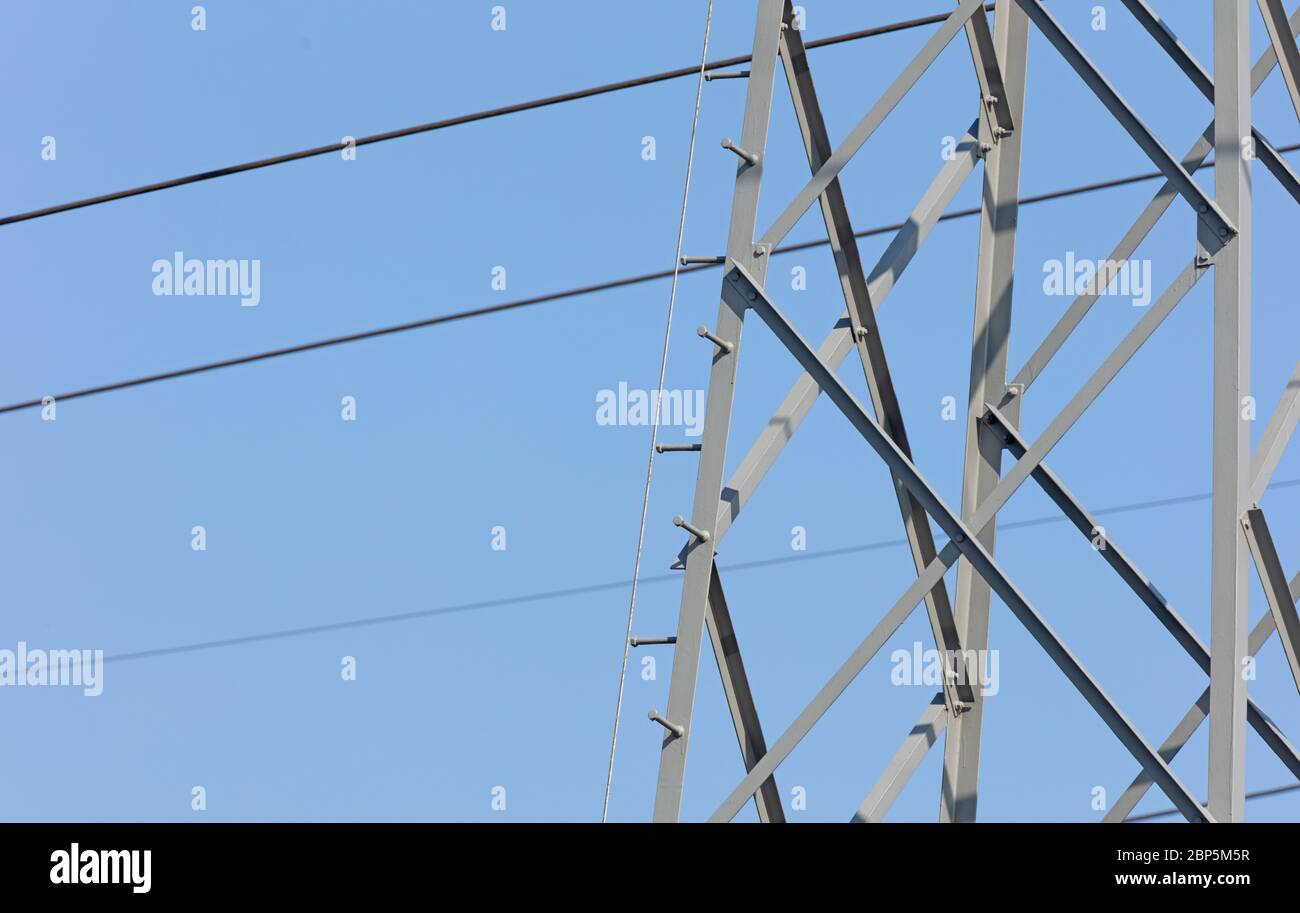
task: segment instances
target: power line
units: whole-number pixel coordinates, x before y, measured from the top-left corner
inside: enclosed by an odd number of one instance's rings
[[[351,145],[359,147],[426,133],[638,87],[696,74],[700,69],[698,64],[583,89],[356,138]],[[92,206],[337,152],[349,148],[349,144],[340,142],[310,148],[64,203],[0,218],[0,226],[31,220]],[[807,42],[806,47],[810,49],[838,44],[944,22],[949,14],[936,15],[896,22]],[[721,59],[705,64],[705,71],[748,63],[753,56],[746,55]],[[986,11],[993,11],[993,4],[987,4]]]
[[[1292,784],[1287,786],[1275,787],[1245,794],[1246,801],[1274,796],[1300,790],[1300,784]],[[1124,823],[1129,823],[1182,815],[1182,812],[1176,809],[1168,809],[1162,811],[1127,817]]]
[[[512,301],[454,312],[414,321],[367,330],[266,351],[108,383],[54,395],[54,399],[61,402],[199,374],[207,372],[434,326],[592,294],[672,277],[674,270],[661,270]],[[1147,181],[1163,177],[1160,171],[1145,173],[1067,188],[1021,198],[1020,207]],[[773,255],[787,254],[830,245],[828,238],[782,246],[773,251]],[[898,231],[907,223],[893,223],[856,232],[854,236],[860,239]],[[36,398],[0,406],[0,415],[41,406],[44,400]],[[980,208],[967,208],[946,213],[939,218],[940,222],[971,217],[980,214]],[[715,263],[680,268],[682,274],[719,268]],[[1300,150],[1299,143],[1281,147],[1278,151],[1284,153]],[[1213,167],[1213,160],[1202,164],[1201,168]]]
[[[324,633],[525,604],[553,599],[586,595],[625,588],[631,580],[619,580],[475,602],[247,635],[237,637],[170,646],[107,656],[106,660],[121,662],[203,651]],[[899,538],[786,556],[722,565],[718,568],[729,575],[781,565],[846,556],[908,545],[907,539]],[[1211,500],[1210,492],[1115,505],[1090,511],[1095,516],[1150,510]],[[1005,532],[1045,525],[1069,522],[1062,514],[1051,515],[999,524],[1000,531]],[[680,579],[680,572],[641,577],[641,585],[663,583]],[[1266,490],[1272,491],[1300,486],[1300,478],[1272,482]]]

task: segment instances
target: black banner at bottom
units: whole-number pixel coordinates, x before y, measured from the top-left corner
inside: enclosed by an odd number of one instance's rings
[[[1099,890],[1152,894],[1201,890],[1223,898],[1251,888],[1283,889],[1294,881],[1297,825],[1191,827],[1184,825],[1011,825],[749,826],[350,824],[0,824],[0,884],[8,897],[42,894],[75,902],[108,895],[214,899],[277,896],[335,900],[458,885],[541,899],[558,889],[573,900],[613,885],[623,897],[677,890],[690,894],[755,897],[848,886],[861,897],[917,895],[918,903],[939,903],[954,888],[995,891],[1048,889],[1060,895]]]

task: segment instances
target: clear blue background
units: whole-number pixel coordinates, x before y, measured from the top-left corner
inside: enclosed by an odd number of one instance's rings
[[[52,424],[32,410],[1,416],[0,645],[102,649],[110,656],[101,698],[72,689],[1,689],[0,818],[24,820],[596,820],[600,814],[649,429],[596,424],[597,390],[655,385],[669,284],[659,282],[62,404]],[[6,402],[670,267],[696,88],[690,77],[565,105],[332,155],[0,229],[0,398]],[[0,152],[6,213],[697,62],[705,2],[642,4],[507,2],[508,30],[491,30],[491,2],[207,2],[207,31],[191,31],[190,2],[8,2],[0,15],[0,79],[7,88]],[[721,549],[720,562],[768,740],[772,742],[913,578],[886,471],[836,411],[819,402]],[[1208,493],[1212,281],[1196,288],[1054,452],[1048,462],[1092,509]],[[1001,652],[1001,691],[987,709],[979,813],[984,820],[1091,820],[1094,785],[1117,797],[1138,767],[1006,609],[995,602],[991,638]],[[1204,688],[1206,678],[1072,527],[1059,520],[1005,531],[998,555],[1015,580],[1152,743],[1159,743]],[[978,221],[941,224],[879,314],[919,467],[952,505],[958,504],[964,431],[940,416],[942,397],[966,398]],[[880,773],[934,690],[890,686],[888,652],[930,637],[918,611],[777,773],[783,795],[804,786],[808,806],[791,820],[846,820]],[[857,229],[903,220],[939,169],[943,137],[964,131],[976,106],[969,51],[959,35],[842,176]],[[1036,31],[1024,130],[1024,194],[1151,170],[1149,161]],[[1016,370],[1071,301],[1041,293],[1044,261],[1106,255],[1159,186],[1149,183],[1025,208],[1021,216],[1011,370]],[[1053,0],[1053,12],[1177,156],[1191,147],[1213,110],[1114,0],[1105,32],[1090,29],[1092,0]],[[1256,163],[1253,387],[1263,425],[1296,361],[1295,204]],[[1208,641],[1209,500],[1102,514],[1108,530]],[[666,704],[671,648],[633,651],[610,816],[617,821],[649,818],[661,733],[643,714]],[[833,141],[843,137],[931,34],[923,28],[810,52]],[[716,143],[740,132],[745,82],[706,84],[686,238],[688,254],[723,250],[736,161]],[[635,632],[673,633],[681,579],[666,568],[683,539],[669,518],[689,508],[697,459],[669,454],[657,465]],[[1142,313],[1123,299],[1103,298],[1026,400],[1024,432],[1035,437]],[[705,818],[743,773],[711,657],[703,659],[683,816]],[[201,258],[260,258],[262,302],[152,296],[150,264],[179,250]],[[729,460],[734,467],[799,371],[756,320],[746,338]],[[819,341],[843,306],[830,254],[824,248],[775,258],[769,287],[806,336]],[[704,387],[710,351],[693,333],[717,312],[717,272],[682,279],[667,386]],[[765,229],[807,179],[807,164],[779,74],[759,221]],[[951,9],[945,2],[807,2],[809,39]],[[1287,732],[1300,735],[1300,703],[1275,637],[1261,655],[1252,694]],[[1138,254],[1152,260],[1157,295],[1193,254],[1193,216],[1178,202]],[[728,0],[715,7],[710,58],[749,53],[755,5]],[[1211,66],[1210,0],[1156,3],[1199,60]],[[1277,145],[1300,140],[1300,130],[1276,72],[1256,97],[1255,122]],[[1300,566],[1297,488],[1280,485],[1264,501],[1288,572]],[[894,808],[891,820],[934,820],[941,753],[936,746]],[[1251,734],[1249,789],[1287,784],[1290,775]],[[1004,511],[1006,523],[1060,516],[1038,489],[1025,485]],[[1205,790],[1205,727],[1174,765],[1194,791]],[[1250,803],[1253,820],[1300,818],[1300,793]],[[789,240],[823,234],[815,207]],[[1294,448],[1274,478],[1300,480]],[[340,421],[342,396],[357,397],[358,421]],[[207,551],[190,550],[191,526],[207,527]],[[954,205],[978,204],[978,171]],[[341,681],[341,657],[357,657],[358,681]],[[41,161],[42,136],[57,137],[58,161]],[[792,526],[806,527],[808,551],[791,551]],[[507,291],[489,288],[494,265],[508,268]],[[190,810],[193,786],[207,788],[207,812]],[[807,291],[789,288],[794,266],[807,267]],[[1252,622],[1267,609],[1252,574]],[[862,374],[850,358],[841,374],[859,392]],[[639,676],[645,655],[658,657],[657,680]],[[507,550],[489,548],[495,525],[507,527]],[[507,788],[507,810],[491,810],[492,787]],[[657,138],[657,159],[641,159],[645,135]],[[889,239],[862,242],[872,264]],[[1254,57],[1267,40],[1254,11]],[[1154,790],[1139,811],[1169,807]],[[173,648],[252,636],[236,645]]]

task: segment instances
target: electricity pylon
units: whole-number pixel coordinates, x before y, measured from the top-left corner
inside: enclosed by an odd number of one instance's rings
[[[1204,69],[1144,0],[1121,0],[1154,42],[1214,105],[1214,120],[1182,159],[1172,155],[1051,14],[1042,0],[1001,0],[991,29],[983,0],[962,0],[844,140],[832,148],[790,0],[759,0],[741,140],[722,144],[738,158],[718,317],[713,328],[700,331],[714,349],[691,518],[674,521],[691,537],[679,556],[684,577],[667,711],[650,715],[664,730],[653,818],[665,822],[679,819],[704,633],[708,631],[747,770],[709,819],[727,822],[752,798],[762,821],[784,820],[774,773],[783,761],[917,606],[924,602],[936,646],[947,659],[944,682],[852,819],[879,822],[935,741],[945,740],[940,820],[975,820],[984,701],[966,669],[987,646],[991,596],[997,595],[1136,760],[1141,772],[1105,817],[1122,821],[1154,783],[1190,821],[1238,821],[1244,816],[1246,726],[1300,779],[1300,755],[1249,697],[1241,669],[1276,629],[1300,689],[1300,574],[1287,580],[1259,502],[1300,415],[1300,364],[1253,453],[1242,405],[1249,386],[1251,281],[1251,169],[1257,158],[1299,204],[1300,180],[1251,121],[1251,95],[1277,66],[1300,118],[1299,10],[1288,19],[1279,0],[1258,0],[1271,44],[1251,65],[1249,0],[1213,0],[1213,73]],[[825,394],[882,460],[893,482],[917,577],[770,748],[763,737],[714,553],[817,398]],[[1075,300],[1016,375],[1008,371],[1028,41],[1031,25],[1041,33],[1163,174],[1165,182],[1104,263],[1124,264],[1171,206],[1191,206],[1198,229],[1181,272],[1034,441],[1019,431],[1022,400],[1115,275],[1100,275]],[[1196,283],[1214,273],[1212,444],[1211,633],[1207,646],[1048,466],[1045,458]],[[1004,571],[996,557],[997,513],[1031,477],[1097,551],[1209,677],[1208,689],[1158,748],[1138,731]],[[982,165],[983,187],[961,504],[949,507],[916,469],[876,315],[962,184]],[[973,60],[979,114],[872,270],[862,264],[838,175],[949,43],[963,30]],[[764,286],[772,252],[812,205],[820,204],[847,308],[817,348],[804,339]],[[804,372],[730,478],[724,478],[742,330],[751,310],[797,360]],[[812,176],[767,231],[758,235],[757,210],[778,61],[789,88]],[[1205,718],[1209,718],[1209,802],[1203,806],[1169,765]],[[1250,631],[1247,620],[1247,572],[1252,556],[1271,611]],[[865,375],[869,409],[841,382],[835,370],[855,350]],[[1215,192],[1209,196],[1192,177],[1214,150]],[[950,596],[943,575],[957,563],[956,596]],[[936,544],[932,521],[947,539]]]

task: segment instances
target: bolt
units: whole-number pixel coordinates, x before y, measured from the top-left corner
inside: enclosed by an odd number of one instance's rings
[[[734,343],[721,338],[712,332],[705,326],[702,325],[697,328],[697,335],[714,343],[718,348],[727,353],[731,353],[735,348]]]
[[[729,138],[724,138],[721,143],[722,148],[732,152],[747,163],[750,167],[758,164],[758,156],[738,146]]]
[[[665,729],[678,738],[684,737],[685,728],[679,724],[673,723],[666,718],[656,709],[652,709],[647,713],[647,718],[652,721],[660,724]]]
[[[710,533],[697,527],[685,520],[682,516],[678,515],[673,518],[674,525],[684,529],[693,535],[702,542],[707,542],[710,538]]]

